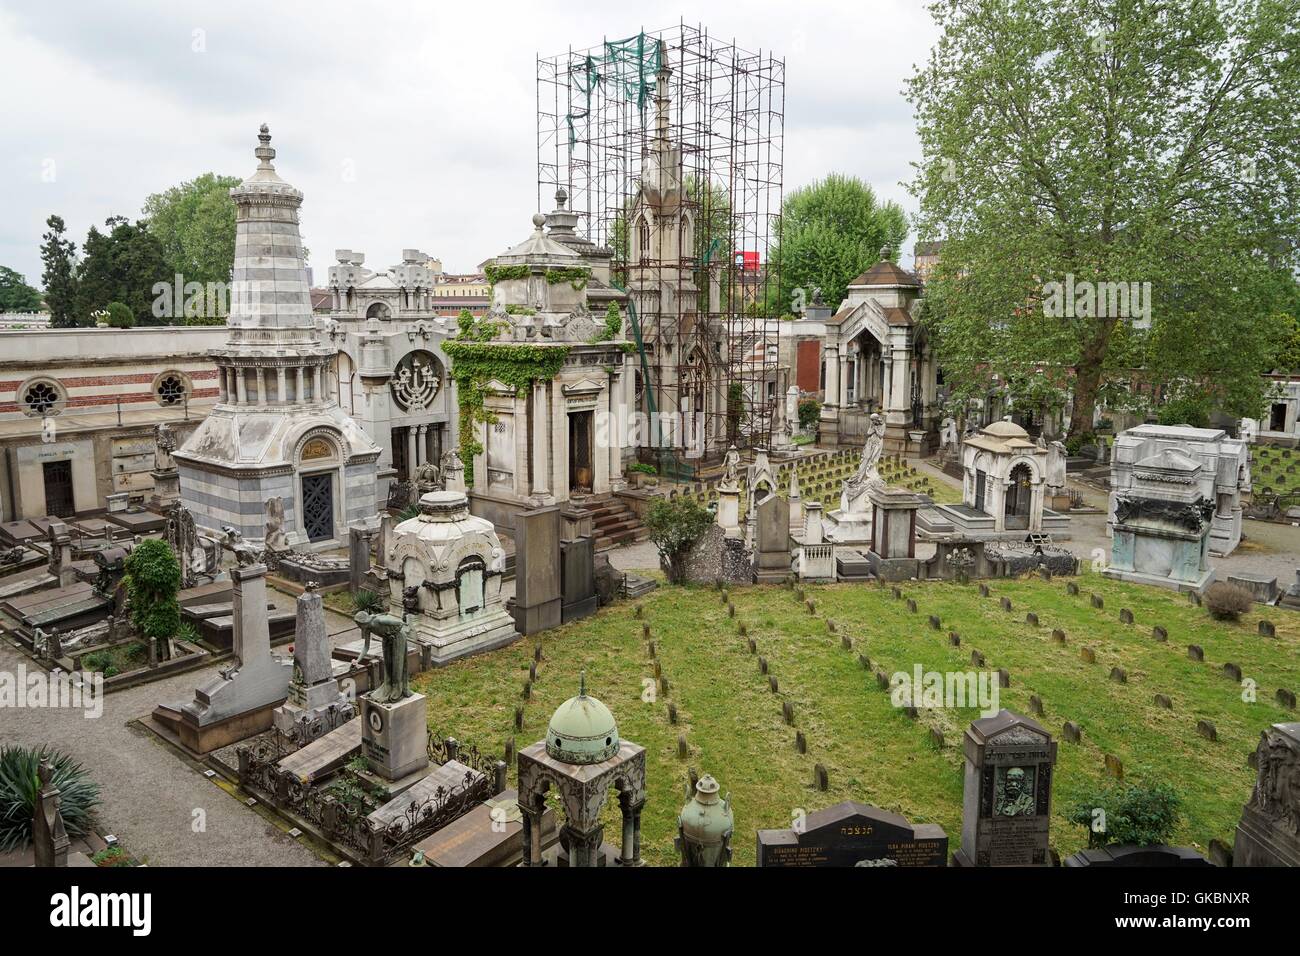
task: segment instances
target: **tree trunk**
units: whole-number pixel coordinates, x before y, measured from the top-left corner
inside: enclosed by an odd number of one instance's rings
[[[1093,432],[1093,421],[1104,364],[1108,351],[1109,339],[1115,324],[1115,319],[1102,319],[1090,338],[1084,342],[1081,356],[1075,370],[1068,438]]]

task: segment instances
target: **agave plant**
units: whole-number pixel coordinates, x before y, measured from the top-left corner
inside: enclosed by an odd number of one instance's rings
[[[0,747],[0,853],[24,848],[32,839],[32,827],[40,785],[38,769],[43,760],[52,764],[52,783],[60,792],[60,810],[69,836],[83,836],[89,829],[94,808],[99,804],[100,786],[90,780],[84,768],[67,754],[46,748],[37,749],[17,746]]]
[[[357,610],[369,613],[373,613],[382,609],[382,600],[378,594],[373,591],[366,589],[357,590],[353,595],[353,601]]]

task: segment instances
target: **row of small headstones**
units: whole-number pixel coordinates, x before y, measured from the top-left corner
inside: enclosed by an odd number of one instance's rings
[[[534,647],[533,659],[530,661],[528,677],[524,682],[521,691],[521,702],[515,705],[513,715],[513,724],[515,731],[523,730],[525,712],[525,705],[532,697],[532,689],[538,678],[538,666],[544,659],[542,642],[538,641]],[[516,754],[516,739],[513,735],[507,739],[504,748],[504,759],[507,765],[513,765]]]
[[[653,677],[657,687],[658,694],[664,698],[669,725],[677,726],[679,717],[676,703],[669,699],[671,684],[657,655],[657,646],[652,634],[650,623],[644,620],[644,611],[642,606],[638,605],[634,614],[635,618],[642,620],[641,635],[646,644],[646,652],[652,663]],[[679,759],[688,759],[690,751],[686,733],[679,733],[677,740],[677,755]],[[696,779],[692,770],[692,787]]]
[[[780,694],[780,686],[777,677],[771,672],[769,663],[765,656],[759,654],[759,649],[756,639],[749,634],[746,623],[736,620],[737,634],[746,640],[749,654],[757,657],[759,673],[767,677],[769,689],[774,696]],[[795,729],[794,744],[796,752],[807,755],[808,749],[807,740],[802,730],[798,730],[793,702],[786,698],[781,701],[782,720],[786,725]],[[829,790],[829,773],[824,764],[815,761],[813,772],[813,784],[816,789],[823,792]],[[722,603],[727,607],[729,618],[736,619],[737,611],[728,590],[719,585],[719,591]],[[810,613],[813,602],[809,601]],[[797,594],[802,595],[802,588]],[[791,583],[787,579],[787,587]]]
[[[1062,725],[1062,736],[1069,743],[1082,744],[1083,731],[1078,722],[1067,720]],[[1104,754],[1105,772],[1119,779],[1123,777],[1122,762],[1113,754]],[[1040,695],[1032,694],[1029,701],[1029,708],[1033,716],[1040,718],[1044,716],[1044,707]],[[1217,739],[1212,725],[1207,721],[1199,721],[1198,732],[1210,739]],[[984,653],[972,649],[971,665],[982,669],[987,666]],[[1004,688],[1011,686],[1009,670],[997,668],[999,687]],[[1127,675],[1122,668],[1114,667],[1109,678],[1119,683],[1127,683]],[[1053,629],[1053,641],[1063,647],[1067,641],[1064,630]],[[1081,648],[1081,658],[1090,663],[1095,662],[1095,652],[1090,648]],[[929,624],[932,630],[942,630],[942,620],[936,615],[929,615]],[[1009,598],[1002,596],[998,602],[1003,611],[1010,612],[1014,609]],[[1037,613],[1027,612],[1026,624],[1035,627],[1040,626]],[[951,646],[960,646],[961,640],[958,632],[950,631],[948,637]],[[1155,701],[1159,706],[1172,707],[1169,698],[1163,695],[1156,695]],[[982,597],[989,597],[992,593],[988,585],[981,583],[978,590]],[[908,611],[917,614],[918,608],[915,599],[907,598]],[[899,587],[892,587],[894,599],[902,599],[903,595]],[[942,747],[942,736],[932,731],[932,738]],[[1072,582],[1067,586],[1077,593],[1077,586]],[[878,684],[884,672],[878,672],[877,678]],[[881,688],[888,686],[887,677]],[[1132,617],[1129,612],[1128,617],[1130,624]]]
[[[1281,706],[1294,710],[1296,706],[1296,693],[1284,688],[1278,688],[1274,698]],[[1223,675],[1239,684],[1242,678],[1241,667],[1232,661],[1222,664]],[[1261,619],[1258,624],[1258,632],[1262,637],[1276,637],[1275,625],[1270,621]],[[1186,651],[1189,659],[1200,662],[1205,661],[1204,650],[1200,645],[1189,644]],[[1168,631],[1164,626],[1156,625],[1152,628],[1152,638],[1161,644],[1168,641]],[[1122,607],[1118,615],[1121,623],[1131,625],[1135,624],[1132,610]],[[1091,607],[1100,610],[1104,609],[1104,598],[1094,593],[1089,593]],[[1157,694],[1155,698],[1156,705],[1169,709],[1169,697]],[[1076,582],[1068,582],[1067,593],[1078,597],[1080,591]],[[1211,739],[1218,739],[1211,735],[1214,727],[1207,721],[1203,721],[1208,727],[1198,729]],[[1201,606],[1200,594],[1189,591],[1189,602]],[[1084,647],[1085,660],[1092,653],[1090,649]]]
[[[887,692],[891,690],[890,676],[882,669],[874,667],[870,657],[859,649],[858,663],[864,670],[873,671],[878,689]],[[810,615],[817,616],[817,606],[815,601],[808,598],[803,588],[794,587],[793,583],[789,582],[794,591],[795,599],[806,607]],[[944,739],[942,734],[937,728],[929,727],[928,732],[932,744],[941,750],[944,745]],[[841,649],[850,653],[856,649],[853,638],[847,634],[839,634],[839,640]],[[913,705],[908,705],[902,708],[904,714],[913,720],[919,720],[920,716],[918,708]],[[827,617],[825,621],[828,632],[833,635],[839,633],[837,623],[832,619]],[[901,596],[901,592],[894,587],[895,597]],[[916,602],[909,601],[914,611]],[[931,622],[938,620],[932,615]]]

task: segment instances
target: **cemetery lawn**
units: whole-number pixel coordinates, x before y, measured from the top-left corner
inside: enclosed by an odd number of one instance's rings
[[[1063,857],[1086,846],[1086,832],[1065,818],[1090,791],[1107,784],[1105,754],[1120,758],[1127,783],[1170,783],[1183,798],[1182,820],[1172,842],[1204,849],[1214,837],[1229,843],[1256,776],[1246,762],[1266,726],[1296,717],[1274,701],[1277,688],[1300,689],[1300,618],[1263,608],[1277,627],[1276,639],[1257,636],[1258,610],[1233,623],[1216,622],[1176,593],[1083,575],[1079,596],[1068,595],[1065,579],[994,580],[985,599],[974,584],[908,583],[897,600],[888,587],[848,584],[805,587],[815,613],[784,587],[733,588],[734,620],[715,589],[662,587],[637,603],[623,603],[540,636],[544,655],[529,701],[521,698],[535,639],[418,676],[412,683],[429,697],[430,729],[498,755],[512,735],[520,748],[542,739],[552,710],[577,691],[579,673],[585,670],[588,690],[611,707],[623,737],[646,747],[649,797],[642,817],[642,856],[652,865],[675,865],[676,816],[684,802],[688,767],[714,775],[733,799],[736,820],[735,865],[754,865],[756,829],[789,827],[797,814],[851,799],[897,811],[914,823],[939,823],[949,835],[950,853],[960,845],[964,730],[978,709],[922,709],[914,722],[879,689],[873,671],[970,671],[972,649],[984,653],[986,670],[1008,669],[1011,683],[1001,691],[1000,705],[1028,716],[1031,693],[1043,700],[1043,724],[1060,743],[1053,799],[1052,844]],[[669,688],[667,694],[650,693],[655,668],[641,624],[648,623]],[[1256,686],[1254,701],[1221,668],[1235,662]],[[606,839],[618,844],[617,800],[606,806]],[[1081,744],[1066,743],[1060,729],[1068,719],[1084,729]],[[817,762],[830,772],[828,793],[812,786]],[[1216,743],[1197,735],[1200,718],[1216,725]],[[774,694],[758,665],[764,657],[779,686]],[[758,646],[753,656],[736,625],[743,623]],[[687,735],[689,758],[677,758],[678,734]],[[1187,644],[1203,646],[1204,662],[1188,659]],[[523,730],[512,729],[515,704],[524,707]],[[794,749],[796,728],[808,739],[806,755]],[[794,708],[795,727],[782,720],[785,700]],[[1113,666],[1126,670],[1127,684],[1109,679]],[[1153,624],[1168,629],[1167,643],[1152,638]],[[1095,663],[1085,663],[1079,652],[1084,645],[1095,651]],[[1172,699],[1172,710],[1154,704],[1157,692]],[[1119,623],[1120,608],[1133,611],[1134,624]],[[1054,627],[1066,632],[1065,646],[1052,641]],[[667,701],[677,707],[677,725],[669,723]],[[931,727],[944,735],[941,748],[930,740]],[[1091,607],[1090,592],[1104,598],[1104,608]],[[1024,622],[1030,610],[1040,618],[1037,627]],[[949,631],[960,634],[961,646],[949,645]]]

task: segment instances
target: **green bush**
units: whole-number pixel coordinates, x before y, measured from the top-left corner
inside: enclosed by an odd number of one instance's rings
[[[357,611],[372,613],[382,610],[383,601],[379,594],[367,589],[361,589],[353,593],[353,602]]]
[[[714,522],[714,516],[690,498],[680,497],[672,500],[661,499],[654,502],[646,513],[645,522],[650,539],[654,543],[665,562],[670,583],[680,584],[686,581],[686,562],[691,550]]]
[[[175,554],[165,541],[158,539],[146,539],[135,546],[125,562],[125,580],[133,625],[139,635],[147,640],[153,640],[158,648],[160,660],[166,659],[167,640],[177,635],[181,621],[177,596],[181,583],[181,569]]]
[[[66,754],[45,748],[38,750],[28,747],[6,746],[0,749],[0,852],[7,852],[23,848],[30,843],[39,783],[38,768],[42,761],[48,760],[53,767],[52,783],[60,792],[60,810],[69,836],[83,836],[89,829],[94,807],[99,804],[99,786],[91,781],[82,767]]]
[[[639,462],[629,465],[626,471],[644,474],[652,476],[656,476],[658,472],[656,467],[650,464]]]
[[[1150,786],[1118,785],[1095,791],[1083,797],[1069,814],[1069,821],[1088,828],[1088,844],[1090,848],[1113,844],[1147,846],[1168,843],[1179,821],[1180,799],[1175,791],[1165,783]]]
[[[1198,395],[1184,395],[1169,400],[1157,411],[1157,422],[1162,425],[1185,425],[1201,428],[1208,426],[1211,406],[1208,396],[1200,394]]]
[[[816,425],[820,417],[821,403],[814,398],[805,398],[799,401],[798,410],[799,424],[801,428],[807,429]]]
[[[135,326],[135,317],[130,308],[121,302],[111,302],[107,307],[107,326],[114,328],[127,329]]]

